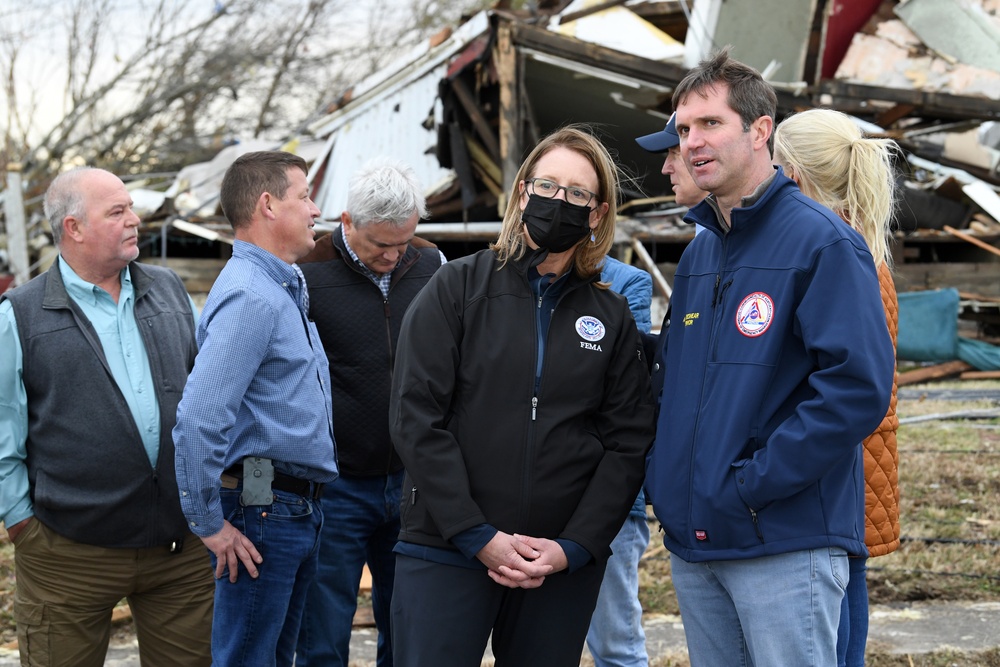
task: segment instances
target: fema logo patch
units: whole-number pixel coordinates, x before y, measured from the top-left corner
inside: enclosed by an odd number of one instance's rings
[[[741,302],[736,313],[736,325],[740,333],[748,337],[755,337],[764,333],[769,327],[773,320],[774,312],[774,304],[770,296],[762,292],[755,292],[746,296]]]
[[[591,342],[596,342],[602,340],[606,333],[605,325],[598,319],[592,316],[582,316],[576,321],[575,326],[578,333],[584,340]]]

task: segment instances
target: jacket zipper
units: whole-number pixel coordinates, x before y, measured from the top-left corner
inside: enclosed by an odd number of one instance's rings
[[[524,460],[522,466],[522,485],[521,506],[518,513],[520,531],[528,525],[528,511],[531,488],[531,474],[537,416],[538,396],[541,386],[541,373],[539,369],[539,345],[538,341],[540,321],[540,313],[543,303],[543,296],[539,296],[533,313],[535,346],[535,356],[532,375],[533,381],[532,385],[533,389],[531,399],[531,415],[524,453]],[[544,358],[542,364],[544,368]]]
[[[749,510],[754,528],[757,537],[761,543],[765,542],[758,520],[757,512],[751,508]]]
[[[392,344],[391,323],[391,312],[388,297],[384,297],[383,303],[384,313],[384,318],[386,330],[389,361],[388,370],[390,387],[392,385],[395,351]],[[385,464],[385,473],[387,477],[391,474],[392,460],[392,444],[387,452],[387,458]],[[390,283],[389,291],[391,292],[392,286]],[[415,494],[415,486],[414,488],[414,496]]]
[[[544,295],[540,295],[537,299],[533,314],[535,335],[535,361],[533,371],[534,380],[531,401],[531,416],[524,455],[522,483],[522,506],[518,509],[519,526],[527,526],[529,517],[528,511],[531,488],[531,479],[533,452],[535,447],[535,427],[539,401],[546,360],[542,358],[542,366],[540,370],[538,364],[539,346],[538,342],[540,319],[540,312],[543,305]],[[565,285],[560,293],[556,302],[553,307],[549,326],[550,330],[555,311],[568,292],[580,286],[578,285]],[[548,329],[544,333],[546,348],[548,345]],[[525,282],[529,284],[527,289],[531,290],[530,283],[525,275]]]

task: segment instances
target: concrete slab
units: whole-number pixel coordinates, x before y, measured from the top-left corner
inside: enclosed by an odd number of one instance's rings
[[[869,643],[890,652],[900,654],[920,654],[948,648],[969,651],[978,651],[1000,646],[1000,602],[953,602],[943,603],[927,602],[873,606],[871,610]],[[650,659],[669,655],[675,657],[686,654],[682,622],[678,615],[648,615],[643,619]],[[353,667],[374,667],[377,635],[374,628],[356,628],[351,639],[351,663]],[[104,667],[139,667],[137,647],[134,640],[112,644]],[[0,650],[0,667],[17,667],[19,661],[16,651]],[[487,649],[483,664],[492,666],[492,655]],[[583,664],[592,664],[586,654]]]

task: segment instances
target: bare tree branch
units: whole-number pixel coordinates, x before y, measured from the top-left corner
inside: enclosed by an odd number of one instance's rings
[[[0,90],[9,102],[3,146],[6,153],[25,162],[25,178],[44,182],[69,162],[81,160],[128,174],[150,169],[168,170],[208,158],[226,143],[245,137],[283,139],[300,128],[331,98],[458,16],[461,11],[482,8],[488,0],[425,3],[421,0],[376,0],[360,3],[343,0],[219,0],[208,13],[204,0],[37,0],[38,4],[21,4],[8,22],[6,6],[0,9],[0,47],[12,57],[10,66],[0,63]],[[62,116],[44,126],[25,113],[26,103],[44,92],[40,79],[18,73],[26,67],[24,47],[46,41],[66,45],[50,60],[67,59],[53,69],[64,87],[62,106],[46,101],[46,109],[62,108]]]

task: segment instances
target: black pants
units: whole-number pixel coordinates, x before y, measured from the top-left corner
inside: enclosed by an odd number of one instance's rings
[[[537,589],[509,589],[493,582],[484,569],[468,569],[397,555],[395,581],[391,610],[394,667],[479,667],[491,632],[495,667],[578,667],[591,617],[593,613],[604,574],[604,565],[589,564],[572,574],[562,572],[549,576]]]

